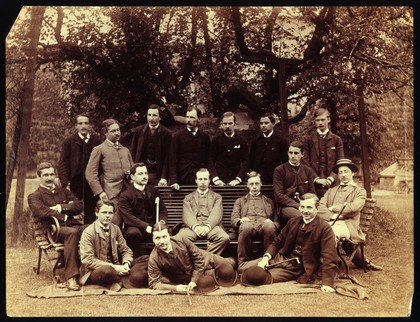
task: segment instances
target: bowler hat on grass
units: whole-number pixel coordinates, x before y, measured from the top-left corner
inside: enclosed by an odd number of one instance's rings
[[[246,286],[258,286],[268,284],[272,284],[273,280],[272,276],[270,272],[258,266],[253,266],[248,268],[242,273],[241,278],[241,280],[240,278],[242,284]]]
[[[197,281],[197,285],[194,289],[194,292],[197,293],[202,293],[200,294],[207,293],[213,291],[217,289],[216,283],[213,276],[209,275],[204,275],[206,276],[201,276]]]
[[[355,164],[349,159],[339,159],[335,165],[334,166],[332,170],[336,173],[338,173],[338,171],[339,167],[344,166],[346,166],[350,168],[352,172],[356,173],[359,170],[356,164]]]
[[[147,288],[148,286],[148,273],[146,270],[140,269],[134,269],[136,270],[131,270],[130,274],[127,276],[123,276],[122,280],[124,287],[128,289],[133,288]]]
[[[233,266],[229,263],[224,263],[220,265],[214,270],[214,278],[216,282],[219,286],[229,287],[234,285],[237,279],[237,273]]]

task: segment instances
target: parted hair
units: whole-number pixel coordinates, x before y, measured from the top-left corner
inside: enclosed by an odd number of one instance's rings
[[[319,199],[316,194],[312,193],[307,193],[303,194],[300,198],[300,200],[316,199],[315,200],[315,205],[317,209],[319,206]]]
[[[103,205],[105,205],[112,206],[113,208],[114,213],[115,211],[115,205],[113,201],[109,200],[101,200],[101,199],[96,203],[95,212],[98,213]]]
[[[119,126],[120,126],[119,122],[117,120],[113,119],[107,119],[102,122],[102,132],[105,136],[105,133],[107,133],[108,129],[111,125],[116,124]]]
[[[53,163],[47,162],[40,162],[37,166],[37,172],[36,172],[38,176],[42,176],[41,175],[42,170],[50,168],[54,168],[54,173],[55,171],[55,167],[51,164]]]
[[[133,165],[130,169],[130,174],[133,175],[134,175],[138,167],[147,167],[145,163],[143,162],[139,162],[134,164]]]
[[[261,121],[261,118],[265,117],[269,118],[269,119],[273,125],[274,123],[275,125],[275,121],[276,121],[272,113],[267,112],[263,114],[260,118]]]
[[[189,112],[195,110],[196,110],[197,114],[197,117],[200,118],[202,114],[201,110],[198,108],[194,106],[190,106],[187,108],[187,112]]]

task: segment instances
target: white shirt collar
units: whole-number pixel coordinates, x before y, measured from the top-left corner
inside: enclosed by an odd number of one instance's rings
[[[197,189],[197,191],[200,195],[203,194],[207,194],[209,190],[210,189],[206,189],[203,193],[201,190]]]
[[[230,137],[231,138],[235,135],[235,131],[233,131],[232,135],[228,135],[225,131],[224,133],[226,137]]]
[[[79,131],[78,133],[79,137],[83,140],[85,140],[86,137],[89,141],[90,137],[90,134],[88,133],[85,138]]]
[[[321,130],[320,129],[316,129],[317,133],[320,135],[326,135],[329,131],[328,127],[325,131],[326,132],[321,132]]]
[[[249,195],[255,197],[259,196],[261,193],[262,192],[260,192],[255,195],[250,192]]]
[[[292,164],[290,161],[288,161],[291,166],[294,167],[299,167],[300,165],[300,163],[297,165]]]
[[[134,182],[133,181],[133,185],[137,190],[144,191],[145,187],[144,185],[140,185]]]
[[[108,139],[105,140],[108,141],[111,145],[115,145],[118,146],[119,144],[119,142],[118,141],[114,143],[115,142],[113,142]]]
[[[345,185],[350,185],[356,187],[357,187],[357,184],[352,180],[347,184]],[[341,181],[340,184],[340,185],[344,185]]]
[[[267,138],[271,137],[273,135],[274,131],[273,129],[269,134],[265,135],[267,134],[263,133],[263,136]]]
[[[48,190],[53,190],[57,187],[53,184],[51,188],[42,184],[40,184],[40,186]]]
[[[313,221],[316,217],[316,216],[311,219],[312,220],[307,221],[303,218],[302,218],[304,223],[307,225],[308,224]]]
[[[151,129],[157,130],[160,124],[159,122],[155,127],[150,126],[150,124],[148,124],[150,130]]]

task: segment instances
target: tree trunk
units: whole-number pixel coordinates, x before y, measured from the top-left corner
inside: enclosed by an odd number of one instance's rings
[[[281,124],[282,134],[284,138],[288,141],[289,141],[289,123],[288,119],[287,98],[287,88],[285,70],[285,64],[281,63],[280,62],[278,71],[279,75],[278,80],[279,78],[279,100],[280,104]]]
[[[25,184],[27,165],[26,163],[28,150],[30,130],[31,119],[33,104],[33,99],[35,75],[37,60],[37,47],[40,35],[45,7],[32,7],[31,14],[31,20],[28,33],[29,44],[28,53],[28,58],[26,66],[26,75],[23,87],[23,95],[21,103],[23,106],[22,111],[23,111],[19,144],[17,156],[17,178],[15,202],[12,235],[12,245],[16,245],[18,243],[21,236],[20,232],[25,228],[22,226],[23,210],[23,201],[25,189]]]

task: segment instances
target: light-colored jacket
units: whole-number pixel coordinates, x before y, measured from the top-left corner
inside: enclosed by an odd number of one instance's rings
[[[107,195],[109,199],[111,199],[119,195],[123,188],[126,175],[133,164],[132,156],[127,148],[119,144],[118,148],[115,148],[107,139],[103,143],[93,148],[85,171],[86,179],[90,186],[94,195],[99,195],[103,190]]]
[[[80,270],[80,284],[84,285],[86,282],[92,271],[105,265],[109,265],[107,258],[107,240],[104,232],[100,226],[98,220],[87,227],[82,233],[79,246],[80,250],[81,265]],[[109,228],[109,235],[111,242],[111,246],[112,264],[121,264],[125,262],[133,263],[133,254],[130,248],[128,247],[120,229],[117,225],[110,223]]]

